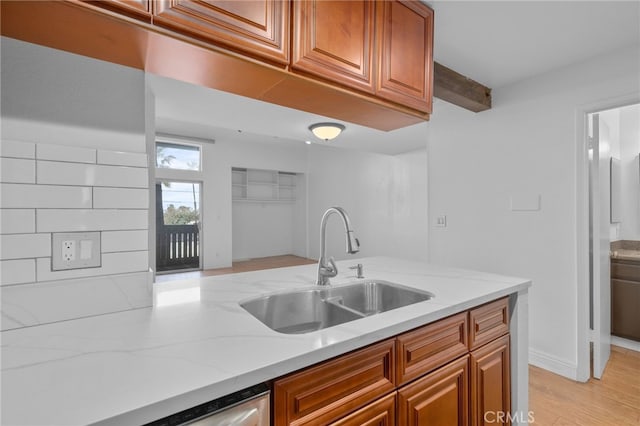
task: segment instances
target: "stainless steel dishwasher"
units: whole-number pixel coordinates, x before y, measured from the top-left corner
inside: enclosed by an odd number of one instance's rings
[[[144,426],[175,426],[179,425],[202,426],[270,426],[270,394],[269,387],[263,383],[208,402],[152,422]]]

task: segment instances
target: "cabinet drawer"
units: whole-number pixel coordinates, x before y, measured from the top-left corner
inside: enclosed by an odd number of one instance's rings
[[[385,397],[381,398],[370,404],[334,423],[331,423],[331,426],[392,426],[396,425],[396,409],[396,392]]]
[[[509,332],[509,324],[508,297],[486,304],[474,309],[470,310],[469,321],[470,328],[469,337],[469,349],[473,350],[488,342]]]
[[[399,385],[406,383],[466,353],[468,349],[467,318],[468,313],[464,312],[406,333],[397,337],[397,376]]]
[[[640,264],[633,263],[629,262],[623,262],[615,261],[611,263],[611,277],[617,279],[632,281],[640,281]]]
[[[340,418],[386,394],[395,390],[394,352],[395,339],[391,339],[323,363],[278,380],[274,384],[274,425],[327,424]]]

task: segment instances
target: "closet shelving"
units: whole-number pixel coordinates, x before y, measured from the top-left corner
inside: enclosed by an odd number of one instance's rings
[[[294,202],[296,199],[296,186],[297,174],[289,172],[270,170],[239,168],[232,168],[232,194],[234,202],[277,202],[275,203]]]

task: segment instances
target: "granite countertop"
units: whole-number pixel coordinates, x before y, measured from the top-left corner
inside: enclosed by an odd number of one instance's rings
[[[611,256],[612,259],[630,260],[640,262],[640,241],[630,240],[621,240],[612,242],[610,246]]]
[[[337,262],[341,274],[331,280],[334,286],[358,281],[347,266],[363,263],[365,278],[385,280],[434,292],[434,299],[311,333],[298,335],[286,335],[272,331],[241,308],[237,302],[266,293],[313,285],[316,277],[316,265],[308,265],[156,284],[155,307],[2,332],[2,419],[2,425],[80,425],[97,423],[103,425],[142,424],[244,388],[285,374],[523,289],[531,285],[530,280],[429,265],[424,263],[381,257]]]
[[[614,259],[628,260],[632,260],[640,262],[640,250],[620,249],[612,251],[611,258]]]

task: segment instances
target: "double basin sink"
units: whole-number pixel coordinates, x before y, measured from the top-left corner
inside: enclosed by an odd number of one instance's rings
[[[367,280],[346,285],[319,287],[269,294],[240,303],[241,307],[274,331],[287,334],[302,334],[330,327],[391,310],[428,300],[435,296],[431,293],[380,280]]]

